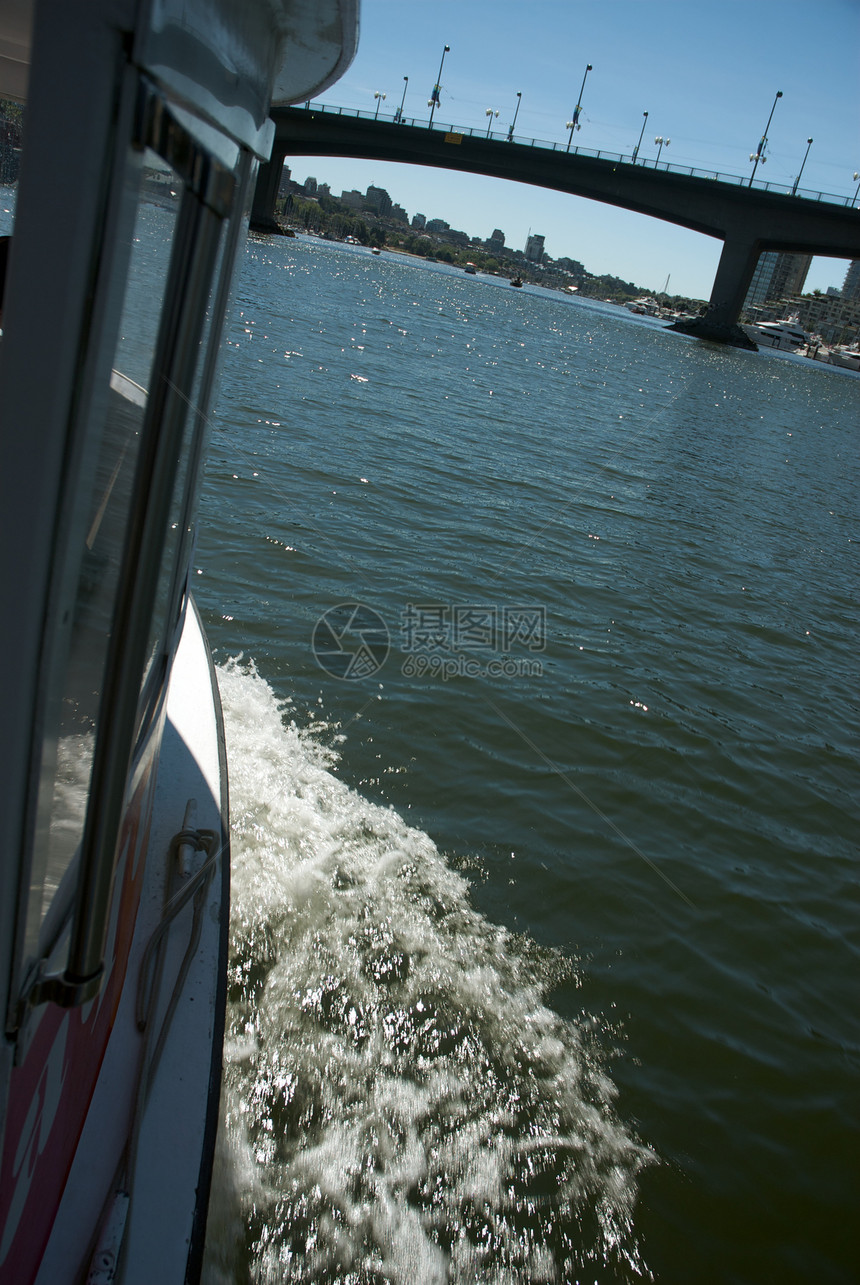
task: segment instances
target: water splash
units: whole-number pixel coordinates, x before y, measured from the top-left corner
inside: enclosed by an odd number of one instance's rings
[[[650,1279],[632,1232],[637,1174],[653,1155],[631,1137],[612,1112],[613,1089],[590,1033],[559,1017],[543,1001],[563,962],[489,923],[470,907],[467,882],[446,864],[426,834],[408,827],[394,811],[366,801],[332,775],[337,754],[312,735],[286,723],[285,709],[252,666],[231,662],[219,671],[230,759],[233,854],[232,950],[220,1155],[210,1212],[205,1281],[361,1285],[480,1281],[495,1283]]]

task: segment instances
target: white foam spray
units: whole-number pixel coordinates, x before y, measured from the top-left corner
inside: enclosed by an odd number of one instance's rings
[[[252,666],[235,661],[218,670],[228,739],[233,847],[230,985],[220,1148],[207,1237],[206,1285],[305,1283],[432,1285],[437,1282],[557,1282],[649,1279],[632,1227],[637,1173],[653,1156],[630,1136],[612,1112],[614,1090],[586,1033],[551,1010],[543,999],[562,962],[494,926],[472,909],[466,881],[448,866],[426,834],[408,827],[394,811],[369,802],[338,780],[331,770],[337,757],[320,736],[289,725],[287,710]]]

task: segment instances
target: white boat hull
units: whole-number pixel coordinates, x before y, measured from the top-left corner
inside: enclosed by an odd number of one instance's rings
[[[144,863],[139,905],[125,977],[100,1069],[35,1280],[42,1285],[73,1279],[84,1264],[94,1285],[117,1279],[125,1284],[195,1279],[201,1257],[218,1107],[226,988],[229,875],[225,750],[217,686],[200,620],[192,603],[186,611],[181,640],[171,672],[163,736],[156,769],[148,841],[134,864]],[[188,874],[179,874],[171,840],[185,825],[189,800],[195,800],[193,827],[213,833],[211,876],[202,888],[196,913],[192,899],[167,927],[150,1020],[145,1031],[139,1030],[138,995],[147,947],[162,925],[165,905],[208,859],[206,851],[189,853]],[[83,1010],[63,1013],[46,1066],[57,1063],[58,1092],[52,1119],[60,1127],[81,1087],[65,1070],[69,1026],[98,1020],[98,1001]],[[19,1230],[26,1247],[21,1258],[14,1235],[4,1265],[16,1283],[29,1278],[17,1268],[34,1251],[33,1224],[23,1203]],[[200,932],[187,972],[173,996],[186,950]],[[50,1155],[50,1131],[43,1150]]]

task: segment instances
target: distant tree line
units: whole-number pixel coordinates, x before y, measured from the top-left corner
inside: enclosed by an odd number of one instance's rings
[[[280,204],[278,212],[288,226],[340,241],[351,237],[364,246],[385,248],[461,267],[472,264],[480,271],[502,275],[516,275],[528,282],[558,289],[574,286],[581,296],[622,303],[646,293],[640,286],[612,275],[589,274],[579,262],[563,259],[570,269],[550,264],[538,266],[526,260],[522,251],[506,250],[503,255],[486,250],[475,244],[461,245],[446,240],[444,232],[431,235],[392,219],[382,219],[369,207],[355,211],[330,195],[324,194],[313,200],[292,191]],[[680,296],[666,296],[663,301],[677,310],[697,311],[700,303]]]

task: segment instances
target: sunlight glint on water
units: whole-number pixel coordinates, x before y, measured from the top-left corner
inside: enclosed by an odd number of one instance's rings
[[[857,748],[860,729],[856,676],[858,377],[786,355],[744,353],[692,342],[621,310],[322,242],[268,240],[248,245],[205,482],[195,591],[219,664],[242,651],[260,670],[225,674],[236,845],[232,1034],[228,1043],[226,1152],[208,1235],[212,1285],[309,1281],[348,1285],[397,1280],[634,1282],[652,1276],[663,1285],[846,1285],[856,1274],[851,1180],[860,1143],[856,1113]],[[444,678],[414,667],[401,624],[409,603],[544,608],[547,636],[536,671]],[[387,621],[391,653],[376,675],[352,684],[322,671],[310,644],[317,621],[339,603],[365,602]],[[274,698],[286,698],[297,730],[282,726]]]

